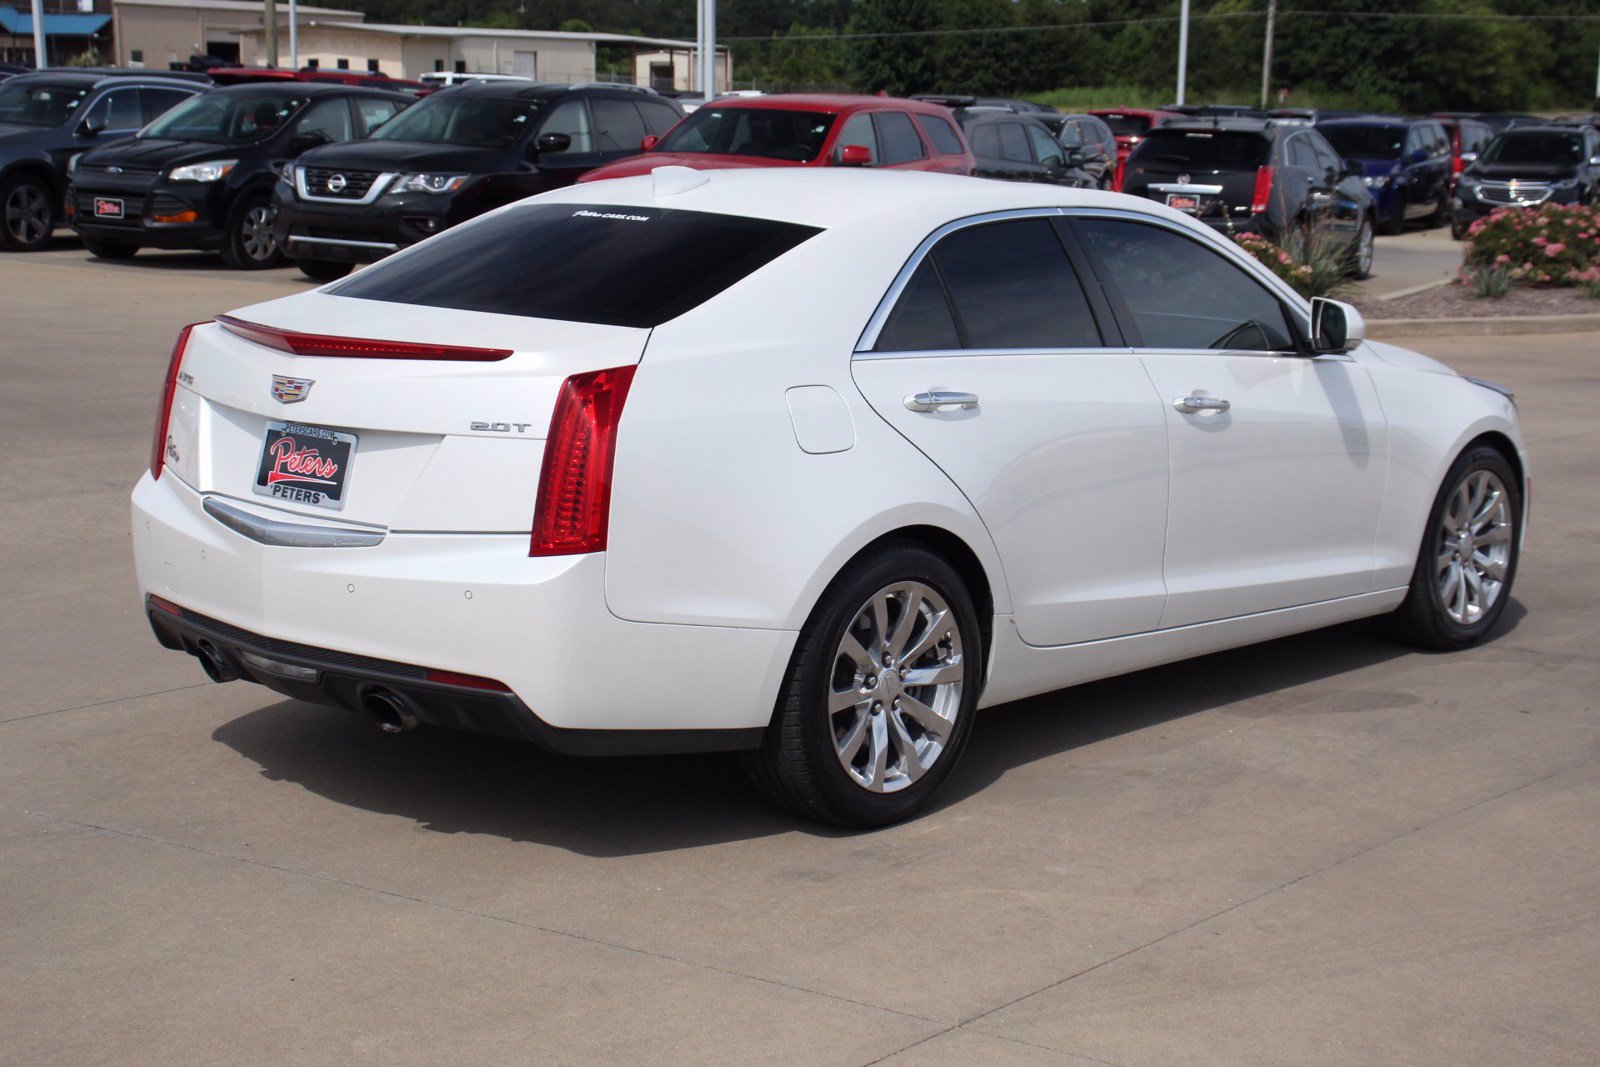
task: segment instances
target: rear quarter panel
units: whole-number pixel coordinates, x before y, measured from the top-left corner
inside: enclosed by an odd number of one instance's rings
[[[886,226],[876,234],[857,226],[849,239],[825,231],[715,299],[654,331],[630,392],[619,432],[606,569],[606,598],[612,612],[629,620],[792,629],[800,627],[826,585],[860,548],[885,533],[909,525],[933,525],[953,533],[971,547],[987,571],[997,614],[1010,611],[999,561],[979,518],[948,478],[873,412],[850,379],[851,354],[866,320],[920,238]],[[820,455],[801,450],[785,393],[796,386],[827,386],[837,394],[853,425],[853,447]]]

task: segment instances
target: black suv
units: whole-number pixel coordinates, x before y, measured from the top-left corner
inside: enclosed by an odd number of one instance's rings
[[[283,259],[272,229],[271,193],[284,165],[307,149],[366,136],[415,101],[410,95],[382,90],[300,82],[271,82],[219,88],[192,99],[166,113],[134,137],[84,153],[72,166],[69,205],[72,225],[93,255],[111,259],[131,257],[141,247],[218,250],[231,268],[256,269],[277,266]]]
[[[490,82],[454,86],[429,96],[363,141],[314,149],[300,158],[275,188],[276,232],[288,255],[314,280],[329,280],[346,274],[354,263],[373,261],[467,219],[528,196],[571,184],[592,168],[639,153],[645,137],[662,135],[683,117],[678,103],[646,89],[618,86]]]
[[[206,88],[196,81],[157,75],[128,75],[103,72],[53,71],[19,75],[0,81],[0,250],[23,252],[45,249],[62,214],[69,164],[75,156],[89,148],[131,135],[151,120]]]
[[[1362,169],[1358,163],[1346,163],[1317,131],[1297,122],[1220,117],[1207,120],[1175,120],[1153,129],[1128,157],[1123,192],[1159,201],[1229,233],[1255,233],[1278,241],[1290,233],[1321,236],[1348,246],[1351,274],[1362,279],[1371,272],[1375,218],[1373,198],[1361,179]]]
[[[1083,188],[1097,188],[1098,180],[1081,168],[1084,158],[1081,152],[1070,152],[1058,142],[1049,124],[1031,112],[1019,112],[1006,105],[988,106],[956,107],[953,112],[972,148],[977,176],[1005,180],[1036,182]]]
[[[1452,203],[1452,227],[1462,233],[1479,218],[1498,208],[1535,207],[1543,203],[1592,204],[1600,200],[1600,133],[1592,126],[1518,126],[1498,134],[1459,177]]]

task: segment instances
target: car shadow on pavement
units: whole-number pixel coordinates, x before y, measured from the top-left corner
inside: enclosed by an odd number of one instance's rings
[[[777,812],[761,802],[729,755],[583,759],[552,756],[528,744],[426,727],[397,736],[383,735],[360,713],[285,699],[221,724],[212,737],[258,765],[263,777],[295,784],[342,805],[407,818],[438,833],[473,833],[538,843],[600,858],[670,851],[792,832],[834,837],[849,834]],[[1214,710],[1418,653],[1391,641],[1363,621],[1086,684],[983,711],[967,754],[931,810],[938,810],[982,792],[1013,768],[1203,711]],[[1247,713],[1253,716],[1362,709],[1364,699],[1393,703],[1405,695],[1356,691],[1351,699],[1302,707],[1270,704]],[[1525,612],[1513,599],[1494,636],[1505,638]]]

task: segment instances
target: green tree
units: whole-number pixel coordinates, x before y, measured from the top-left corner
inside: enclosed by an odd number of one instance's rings
[[[870,92],[884,91],[892,95],[905,95],[938,83],[940,75],[926,37],[898,35],[941,29],[940,13],[934,0],[858,0],[848,28],[851,34],[885,34],[890,36],[866,37],[850,41],[849,62],[852,83],[858,90]]]

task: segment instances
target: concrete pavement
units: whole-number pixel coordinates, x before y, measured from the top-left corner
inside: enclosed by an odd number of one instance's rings
[[[1463,243],[1451,239],[1448,228],[1423,229],[1414,224],[1401,235],[1375,237],[1373,274],[1369,279],[1354,284],[1355,291],[1364,299],[1380,299],[1394,296],[1455,277],[1462,261]]]
[[[55,252],[0,258],[0,566],[8,607],[0,633],[0,1063],[366,1062],[1072,1064],[1593,1064],[1600,1041],[1600,718],[1600,630],[1592,496],[1600,381],[1592,335],[1428,340],[1417,347],[1518,390],[1536,465],[1532,544],[1499,635],[1470,653],[1430,656],[1394,646],[1357,624],[1048,695],[986,712],[942,806],[910,824],[859,837],[816,828],[763,808],[723,757],[564,761],[505,741],[424,731],[388,738],[354,715],[287,701],[256,686],[207,684],[192,659],[158,649],[140,615],[129,562],[127,492],[147,461],[150,421],[169,347],[180,324],[304,287],[295,272],[225,273],[206,257],[148,255],[100,265],[66,241]]]

